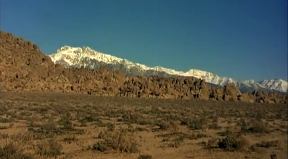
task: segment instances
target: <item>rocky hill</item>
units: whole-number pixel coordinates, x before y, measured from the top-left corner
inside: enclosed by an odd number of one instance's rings
[[[16,37],[9,33],[1,32],[0,35],[0,86],[2,90],[13,91],[45,91],[68,92],[87,92],[93,90],[98,90],[106,85],[116,88],[113,86],[119,84],[112,82],[117,73],[106,71],[103,69],[96,70],[82,69],[67,69],[60,65],[55,65],[48,56],[45,56],[36,45],[28,41],[23,40],[22,38]],[[99,93],[106,94],[100,91]]]
[[[127,76],[120,71],[116,71],[110,68],[100,66],[96,69],[82,68],[67,68],[60,64],[54,64],[49,57],[44,55],[38,47],[34,44],[21,38],[15,36],[10,33],[0,32],[0,91],[33,91],[56,92],[82,93],[86,94],[106,96],[122,96],[131,97],[185,99],[221,100],[228,101],[260,102],[261,103],[287,103],[287,98],[286,94],[272,93],[264,93],[260,91],[249,93],[241,93],[238,88],[232,84],[228,84],[223,87],[219,87],[208,84],[203,80],[191,77],[175,76],[170,77],[148,76]]]

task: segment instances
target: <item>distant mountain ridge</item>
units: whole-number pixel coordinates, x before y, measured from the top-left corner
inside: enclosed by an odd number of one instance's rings
[[[114,70],[119,70],[124,72],[129,75],[155,76],[165,76],[165,77],[173,75],[180,76],[191,76],[196,78],[203,79],[207,82],[213,84],[223,86],[229,83],[233,83],[239,87],[243,91],[263,90],[263,89],[283,92],[287,92],[287,81],[280,79],[265,80],[257,82],[253,80],[237,81],[231,78],[227,77],[221,77],[216,74],[209,72],[201,70],[195,69],[190,69],[189,71],[185,72],[159,66],[151,67],[139,63],[133,62],[123,58],[121,58],[104,53],[96,51],[88,47],[79,47],[63,46],[54,53],[49,56],[54,63],[63,65],[66,67],[76,67],[78,68],[83,67],[87,68],[96,69],[102,66],[109,67]]]

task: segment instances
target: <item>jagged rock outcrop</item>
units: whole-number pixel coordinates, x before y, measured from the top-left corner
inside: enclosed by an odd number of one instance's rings
[[[236,101],[240,100],[241,94],[240,90],[233,84],[228,84],[224,86],[223,90],[223,94],[222,99],[225,101]]]
[[[31,42],[23,40],[22,38],[16,37],[9,33],[0,32],[0,89],[6,91],[33,91],[56,92],[60,92],[81,93],[93,95],[112,96],[138,97],[147,98],[160,98],[183,99],[221,100],[228,101],[239,101],[265,103],[283,103],[287,102],[287,95],[285,94],[254,92],[250,94],[241,93],[236,85],[227,85],[223,88],[214,86],[196,78],[175,76],[171,77],[160,77],[154,76],[150,77],[138,76],[128,76],[119,71],[114,71],[108,68],[102,67],[97,69],[75,68],[65,68],[61,65],[53,63],[49,57],[45,56],[37,46]]]
[[[158,77],[144,77],[139,76],[135,77],[127,77],[125,81],[119,90],[119,96],[140,97],[152,97],[169,98],[190,99],[194,98],[205,99],[209,100],[209,90],[204,81],[194,78],[172,77],[168,78]]]

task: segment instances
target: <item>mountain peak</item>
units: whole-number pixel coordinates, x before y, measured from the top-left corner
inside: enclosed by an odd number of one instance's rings
[[[79,62],[84,59],[93,59],[101,62],[108,63],[114,63],[115,61],[118,62],[122,61],[123,59],[107,54],[100,52],[94,50],[89,47],[73,47],[65,45],[66,46],[64,46],[57,50],[58,51],[54,54],[48,55],[51,57],[52,61],[57,63],[57,61],[65,61],[69,66],[77,64]]]
[[[71,47],[67,45],[61,47],[59,47],[61,48],[56,51],[58,52],[68,50],[72,48],[73,47]]]

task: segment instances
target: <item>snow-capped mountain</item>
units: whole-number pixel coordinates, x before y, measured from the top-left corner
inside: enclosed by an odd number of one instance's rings
[[[121,58],[93,50],[88,47],[76,47],[64,46],[57,50],[56,54],[51,54],[50,56],[53,62],[61,64],[67,67],[87,67],[93,69],[98,68],[104,65],[116,70],[120,70],[130,75],[143,75],[147,76],[156,75],[167,76],[171,75],[184,76],[190,76],[205,80],[207,82],[218,85],[224,85],[228,83],[237,83],[233,79],[219,76],[210,72],[202,71],[203,70],[192,69],[186,72],[163,67],[159,66],[151,67],[138,63],[132,62],[126,59]]]
[[[272,89],[273,90],[277,90],[283,92],[287,92],[287,81],[281,79],[278,79],[274,80],[264,80],[260,82],[259,83],[266,88]]]
[[[186,72],[163,67],[159,66],[151,67],[139,63],[133,62],[123,58],[121,58],[104,53],[96,51],[88,47],[76,47],[64,46],[58,49],[56,53],[49,55],[53,62],[56,63],[61,64],[67,67],[85,67],[89,68],[94,69],[104,66],[109,67],[115,70],[120,70],[130,75],[139,75],[150,76],[154,75],[161,76],[169,76],[173,75],[182,76],[191,76],[196,78],[203,79],[207,82],[213,84],[223,86],[229,83],[233,83],[246,90],[253,88],[254,89],[267,89],[279,91],[283,92],[287,92],[287,81],[279,79],[280,80],[266,80],[258,82],[251,80],[247,81],[239,82],[231,78],[225,77],[221,77],[213,73],[196,69],[192,69]]]

